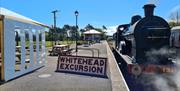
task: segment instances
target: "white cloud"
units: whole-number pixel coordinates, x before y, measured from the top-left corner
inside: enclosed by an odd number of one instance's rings
[[[106,34],[112,36],[116,31],[117,25],[113,26],[110,26],[106,28],[108,29],[103,31],[106,31]]]
[[[157,5],[158,4],[158,0],[148,0],[147,4],[153,4]]]

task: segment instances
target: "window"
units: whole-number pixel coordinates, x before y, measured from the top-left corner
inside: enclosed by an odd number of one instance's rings
[[[39,33],[39,63],[42,63],[42,35],[41,31],[37,32]]]
[[[36,30],[34,29],[32,30],[33,34],[33,51],[34,49],[33,53],[34,51],[33,55],[34,54],[33,58],[34,60],[34,64],[36,64],[37,60],[36,53],[37,55],[36,50]]]
[[[27,69],[30,65],[30,45],[29,32],[28,33],[29,29],[28,28],[25,32],[25,69]]]
[[[180,31],[179,33],[179,42],[180,40]]]
[[[16,28],[18,29],[15,29],[14,33],[15,31],[15,47],[16,45],[15,54],[16,55],[15,62],[15,72],[20,71],[21,59],[21,35],[20,37],[21,33],[20,29]]]

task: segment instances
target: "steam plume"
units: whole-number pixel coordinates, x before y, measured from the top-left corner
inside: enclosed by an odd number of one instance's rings
[[[158,1],[159,0],[148,0],[147,4],[152,4],[157,5]]]

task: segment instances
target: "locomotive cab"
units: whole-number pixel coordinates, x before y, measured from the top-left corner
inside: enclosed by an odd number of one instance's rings
[[[122,50],[123,48],[121,47],[124,46],[125,46],[124,38],[123,33],[123,32],[127,31],[127,30],[130,25],[131,24],[122,24],[124,25],[119,25],[117,28],[117,32],[115,34],[116,39],[115,44],[115,48],[118,50]],[[122,45],[122,46],[121,46],[121,45]]]

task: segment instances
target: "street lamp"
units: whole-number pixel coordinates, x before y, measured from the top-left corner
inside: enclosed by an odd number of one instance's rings
[[[77,31],[78,27],[77,24],[77,20],[79,13],[78,11],[73,12],[75,13],[76,19],[76,54],[78,52],[77,47]]]

